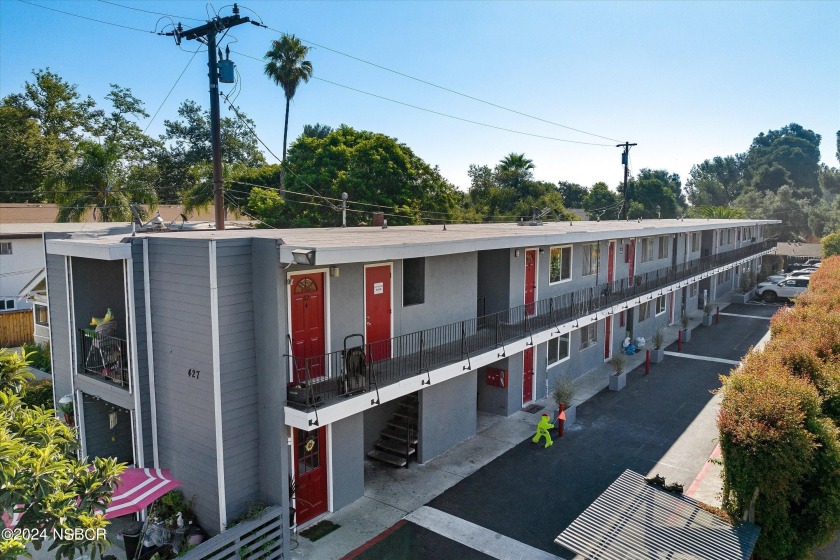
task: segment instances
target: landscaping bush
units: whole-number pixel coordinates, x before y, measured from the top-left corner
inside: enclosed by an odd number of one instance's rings
[[[751,512],[762,529],[755,556],[761,559],[808,558],[813,547],[828,541],[840,527],[840,347],[840,257],[825,260],[820,270],[812,275],[808,293],[798,297],[793,308],[780,310],[771,321],[772,340],[759,352],[750,352],[739,369],[723,381],[723,398],[718,420],[724,472],[723,506],[735,517],[749,517]]]
[[[23,351],[27,354],[27,358],[30,362],[31,367],[47,372],[51,372],[51,365],[50,348],[49,343],[39,344],[28,343],[23,345]]]
[[[53,385],[50,379],[45,379],[41,380],[33,381],[27,383],[25,394],[22,398],[22,402],[27,406],[31,407],[38,406],[47,409],[54,409],[53,394]]]

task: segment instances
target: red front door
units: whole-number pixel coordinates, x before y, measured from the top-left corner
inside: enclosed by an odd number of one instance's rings
[[[293,276],[290,295],[292,350],[294,358],[294,369],[292,382],[306,381],[307,368],[311,379],[324,376],[323,357],[325,353],[324,318],[324,273],[310,273]]]
[[[326,435],[326,428],[322,427],[310,432],[294,429],[295,452],[294,456],[295,496],[296,520],[299,525],[327,511]]]
[[[669,295],[669,303],[668,301],[669,309],[669,324],[674,324],[674,310],[675,292],[671,292]]]
[[[635,248],[636,240],[632,238],[627,248],[627,252],[626,259],[629,264],[628,281],[630,286],[633,286],[634,282],[635,260]]]
[[[606,360],[611,358],[612,349],[611,345],[612,341],[612,334],[611,330],[612,324],[612,316],[607,316],[605,320],[605,335],[604,358]]]
[[[615,256],[615,241],[610,241],[608,251],[608,263],[607,278],[607,282],[611,284],[614,280]]]
[[[534,362],[534,351],[532,346],[523,351],[523,395],[522,397],[523,405],[532,401],[533,399]]]
[[[537,249],[530,249],[525,252],[525,303],[528,315],[534,314],[534,304],[536,296],[536,269]]]
[[[365,303],[366,325],[366,340],[369,346],[369,356],[372,361],[376,361],[389,358],[391,354],[391,265],[370,266],[365,269]]]

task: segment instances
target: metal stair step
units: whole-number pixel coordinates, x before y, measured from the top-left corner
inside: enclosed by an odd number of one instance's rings
[[[394,418],[399,418],[413,421],[416,426],[417,414],[416,410],[414,411],[398,411],[394,413]]]
[[[406,441],[406,433],[405,429],[400,430],[391,428],[387,428],[380,432],[380,436],[386,438],[398,440],[404,442]],[[415,435],[409,442],[412,445],[416,445],[418,441]]]
[[[401,430],[412,429],[417,429],[409,425],[405,418],[400,418],[394,417],[388,422],[386,426]],[[416,426],[413,422],[412,424]]]
[[[416,449],[412,445],[406,446],[406,442],[399,442],[397,439],[378,439],[373,445],[377,448],[401,456],[407,457],[415,453]]]
[[[397,456],[385,451],[375,449],[368,452],[367,457],[399,467],[405,467],[407,464],[407,459],[404,457]]]

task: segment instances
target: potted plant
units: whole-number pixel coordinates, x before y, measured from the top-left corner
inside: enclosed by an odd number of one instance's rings
[[[748,303],[753,297],[756,277],[751,273],[749,269],[746,269],[742,274],[739,280],[739,289],[732,297],[732,301],[740,303]]]
[[[714,302],[705,302],[703,309],[704,314],[703,319],[703,326],[711,326],[712,322],[712,318],[711,314],[714,307]]]
[[[63,413],[64,417],[64,421],[69,427],[74,427],[74,407],[72,395],[66,395],[58,400],[58,406],[59,410]]]
[[[690,341],[691,336],[691,332],[689,328],[689,324],[690,318],[688,314],[684,312],[681,316],[682,336],[682,341],[686,342]]]
[[[653,346],[653,350],[651,354],[651,361],[654,363],[661,363],[664,359],[664,347],[665,338],[664,329],[660,328],[655,331],[651,338],[651,341]]]
[[[576,406],[572,406],[572,400],[575,395],[575,388],[574,384],[571,380],[558,377],[551,392],[551,396],[557,405],[559,410],[562,407],[565,413],[567,425],[575,424],[576,419]]]
[[[614,371],[614,374],[610,376],[609,385],[609,390],[618,391],[622,389],[626,386],[626,373],[624,370],[626,363],[626,356],[622,351],[617,351],[609,361]]]

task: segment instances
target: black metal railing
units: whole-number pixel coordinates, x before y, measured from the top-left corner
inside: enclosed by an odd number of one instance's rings
[[[288,403],[301,409],[316,408],[332,401],[367,391],[377,390],[377,397],[371,401],[378,403],[378,388],[415,375],[427,375],[424,384],[431,384],[431,370],[460,361],[468,361],[463,370],[471,369],[470,357],[497,348],[499,358],[506,357],[505,345],[578,318],[624,303],[627,309],[632,299],[708,271],[772,249],[776,242],[764,241],[724,253],[702,257],[691,261],[603,284],[574,291],[495,313],[374,342],[367,342],[357,347],[306,358],[289,357],[290,377],[301,381],[290,385]]]
[[[127,341],[113,336],[108,329],[78,329],[78,339],[80,343],[80,349],[79,358],[81,362],[79,372],[106,379],[127,389],[129,388]]]

